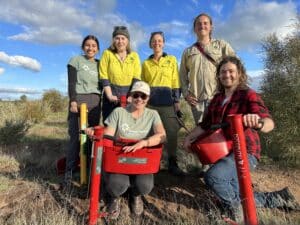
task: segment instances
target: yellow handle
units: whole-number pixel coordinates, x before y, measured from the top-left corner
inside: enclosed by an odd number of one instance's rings
[[[80,137],[80,184],[87,184],[87,135],[81,132]],[[86,103],[82,103],[80,107],[80,129],[81,131],[87,128],[87,114],[88,112]]]

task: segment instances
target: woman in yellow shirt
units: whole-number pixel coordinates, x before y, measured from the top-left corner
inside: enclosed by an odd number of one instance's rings
[[[151,94],[149,102],[149,107],[158,111],[166,130],[167,138],[167,142],[165,145],[168,155],[167,162],[168,160],[168,169],[171,174],[178,175],[185,175],[179,168],[177,162],[177,134],[180,127],[175,115],[180,113],[179,103],[180,91],[180,86],[177,61],[175,56],[169,55],[163,51],[165,40],[163,32],[160,31],[152,33],[149,42],[149,47],[153,50],[153,54],[146,60],[144,62],[142,66],[142,80],[148,83],[151,88]]]
[[[141,72],[140,60],[138,54],[131,50],[130,43],[130,36],[128,30],[125,26],[116,26],[112,34],[112,43],[110,47],[104,51],[102,57],[101,57],[99,66],[100,80],[103,86],[104,92],[103,99],[102,114],[103,122],[113,110],[115,108],[120,105],[121,96],[127,96],[129,92],[131,86],[136,80],[140,80]]]

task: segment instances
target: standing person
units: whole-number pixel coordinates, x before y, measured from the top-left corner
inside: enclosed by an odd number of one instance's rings
[[[163,32],[159,31],[151,33],[149,43],[149,47],[153,50],[153,54],[149,56],[149,58],[145,60],[142,66],[142,79],[150,85],[151,89],[151,94],[149,102],[149,107],[158,111],[163,123],[167,136],[167,142],[165,146],[167,150],[168,158],[168,170],[171,174],[178,175],[184,175],[183,171],[180,170],[177,163],[177,134],[180,128],[180,126],[176,118],[180,111],[179,101],[180,95],[180,86],[177,61],[175,56],[169,55],[163,51],[165,40]]]
[[[230,45],[223,40],[213,39],[212,36],[213,24],[212,19],[208,14],[202,13],[193,20],[193,30],[197,37],[197,42],[185,49],[182,55],[180,69],[180,73],[181,87],[183,96],[191,108],[195,124],[201,122],[210,100],[211,100],[215,93],[216,87],[215,73],[217,64],[225,55],[235,55],[234,51]]]
[[[72,178],[72,173],[76,170],[79,157],[79,110],[81,103],[86,103],[88,110],[88,125],[93,126],[99,124],[100,113],[101,111],[100,105],[101,97],[101,92],[99,84],[99,78],[98,65],[99,61],[95,58],[97,53],[99,52],[99,41],[94,35],[89,35],[84,38],[81,48],[85,54],[71,58],[68,64],[68,84],[69,106],[68,122],[69,126],[68,132],[69,132],[70,139],[66,155],[66,164],[65,183],[69,184]]]
[[[256,92],[248,87],[248,77],[241,61],[236,56],[227,56],[219,64],[216,72],[218,93],[213,98],[208,108],[208,111],[201,123],[196,127],[192,131],[185,139],[184,146],[188,150],[193,141],[206,130],[210,129],[211,125],[220,123],[229,122],[227,116],[231,114],[243,114],[242,121],[244,126],[244,130],[249,163],[250,169],[255,169],[261,156],[261,146],[258,132],[268,133],[274,129],[274,123],[268,110],[261,98]],[[204,179],[206,184],[218,197],[230,217],[238,222],[242,220],[242,212],[238,181],[234,156],[234,152],[230,154],[217,162],[206,172]],[[265,193],[259,192],[254,193],[257,208],[258,207],[268,207],[273,208],[277,207],[281,208],[288,207],[299,207],[294,198],[286,187],[282,191]],[[225,135],[228,140],[232,140],[230,128],[223,128]]]
[[[157,145],[164,142],[166,134],[161,120],[157,111],[146,108],[146,106],[149,100],[150,88],[148,84],[142,81],[138,81],[133,84],[130,94],[131,103],[126,106],[126,108],[120,107],[116,108],[108,117],[105,121],[105,126],[104,135],[113,136],[118,139],[119,138],[141,140],[134,145],[123,147],[124,152],[133,152],[146,147],[156,146]],[[108,211],[111,219],[117,219],[120,213],[120,196],[126,192],[129,187],[131,188],[131,193],[130,206],[133,214],[137,216],[143,214],[143,202],[141,196],[145,195],[150,193],[154,185],[154,174],[131,175],[111,173],[105,173],[104,176],[106,190],[109,196]],[[93,135],[93,129],[87,129],[88,135]]]
[[[128,30],[125,26],[115,26],[112,35],[112,43],[110,47],[104,51],[100,61],[99,69],[100,73],[100,79],[102,83],[104,90],[103,103],[102,110],[103,122],[113,110],[115,108],[120,105],[121,96],[127,96],[129,92],[131,86],[136,80],[140,80],[141,72],[141,68],[140,61],[139,57],[137,53],[131,50],[130,43],[130,36]]]

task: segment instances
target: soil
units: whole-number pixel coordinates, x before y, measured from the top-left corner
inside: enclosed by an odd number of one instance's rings
[[[0,220],[7,224],[12,224],[11,218],[16,216],[16,208],[20,211],[24,206],[29,214],[50,208],[55,211],[55,207],[60,208],[67,208],[69,213],[77,216],[78,224],[82,224],[86,222],[89,206],[89,200],[87,197],[87,189],[83,187],[77,186],[75,181],[73,188],[73,192],[70,194],[60,188],[60,179],[53,179],[53,171],[47,172],[43,171],[39,168],[30,167],[23,169],[23,175],[16,175],[16,171],[12,171],[8,168],[0,168],[0,178],[5,180],[8,184],[8,188],[4,191],[0,189]],[[183,221],[188,220],[199,221],[200,225],[210,220],[211,209],[216,210],[214,216],[221,221],[221,217],[218,213],[216,207],[216,203],[213,196],[205,187],[202,178],[194,176],[188,176],[179,178],[168,174],[167,171],[162,171],[155,176],[155,187],[151,193],[143,198],[145,207],[144,216],[140,219],[139,224],[167,224],[160,221],[166,221],[171,223],[174,219]],[[258,169],[252,174],[252,180],[255,191],[273,191],[281,189],[288,186],[298,202],[300,202],[300,170],[281,169],[273,165],[260,165]],[[130,210],[128,206],[128,194],[125,194],[122,200],[122,209],[120,218],[116,224],[128,224],[125,222],[130,220]],[[30,177],[42,177],[39,179],[24,179],[26,171],[33,175]],[[289,215],[299,218],[299,212],[290,212]],[[105,211],[105,207],[101,207],[101,211]],[[102,224],[100,220],[98,224]]]

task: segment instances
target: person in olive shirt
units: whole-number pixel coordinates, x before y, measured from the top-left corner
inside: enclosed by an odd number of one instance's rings
[[[163,161],[168,161],[168,170],[171,174],[178,175],[184,175],[184,172],[179,169],[177,162],[177,136],[180,126],[176,118],[180,113],[179,99],[181,94],[180,90],[180,86],[177,61],[175,56],[169,55],[163,51],[165,40],[163,32],[160,31],[151,33],[149,43],[149,47],[153,50],[153,54],[149,56],[149,58],[145,60],[142,66],[142,80],[148,83],[151,88],[151,94],[148,106],[153,109],[157,110],[161,118],[167,134],[167,142],[165,145],[167,152],[164,151],[168,156],[167,160],[163,159]]]
[[[130,36],[127,28],[123,26],[116,26],[112,34],[112,43],[110,47],[104,51],[99,64],[100,79],[104,89],[103,104],[102,109],[102,117],[104,122],[113,109],[120,105],[121,96],[127,96],[129,92],[131,86],[135,81],[140,80],[141,72],[141,68],[140,61],[139,57],[137,53],[131,50],[130,45]]]
[[[213,30],[212,18],[207,14],[201,13],[194,19],[193,26],[194,31],[197,37],[197,42],[185,49],[182,55],[179,74],[181,82],[181,88],[183,96],[187,102],[191,107],[195,124],[196,125],[202,121],[205,112],[210,101],[214,95],[216,90],[216,80],[215,78],[216,66],[223,57],[227,55],[235,55],[234,51],[230,45],[223,40],[215,39],[212,38],[212,28]]]
[[[84,38],[81,47],[85,55],[76,56],[71,58],[68,64],[68,83],[69,105],[68,123],[69,127],[68,131],[70,139],[66,154],[65,185],[70,184],[72,177],[72,173],[76,170],[79,157],[79,127],[78,122],[79,116],[79,108],[82,103],[86,103],[88,108],[88,122],[89,126],[95,126],[99,124],[99,120],[101,109],[100,103],[101,99],[101,92],[99,84],[98,60],[94,58],[99,51],[99,41],[94,35],[89,35]]]

